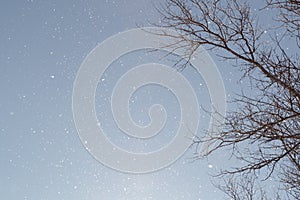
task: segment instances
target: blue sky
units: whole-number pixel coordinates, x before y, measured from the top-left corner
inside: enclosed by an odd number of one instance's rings
[[[159,17],[151,2],[146,0],[120,1],[15,1],[2,2],[0,8],[0,22],[1,26],[0,43],[0,93],[0,193],[1,199],[103,199],[107,200],[122,199],[198,199],[219,199],[223,195],[212,186],[209,174],[222,167],[230,164],[225,155],[217,154],[208,159],[191,162],[190,158],[193,154],[193,150],[189,150],[185,155],[174,164],[165,169],[154,173],[138,175],[126,174],[111,169],[98,162],[86,151],[79,138],[73,121],[72,110],[72,91],[76,73],[87,54],[98,44],[110,36],[141,25],[149,26],[148,21],[159,22]],[[124,63],[128,69],[134,64],[140,64],[146,61],[157,61],[157,55],[146,59],[145,52],[140,51],[119,59],[110,67],[106,74],[106,83],[97,89],[96,100],[98,117],[105,122],[105,129],[114,134],[108,136],[112,141],[123,147],[133,151],[146,145],[138,145],[136,141],[132,143],[123,141],[127,137],[121,136],[112,119],[108,102],[104,99],[111,94],[112,85],[122,70],[118,70],[119,63]],[[148,108],[153,103],[160,103],[164,105],[171,116],[163,133],[168,134],[146,144],[157,146],[163,145],[166,139],[176,126],[177,102],[167,90],[153,86],[134,94],[139,98],[138,104],[132,104],[133,118],[142,124],[148,122],[147,116],[140,114],[139,110]],[[228,97],[239,88],[236,84],[240,74],[228,64],[213,57],[221,72]],[[207,90],[201,77],[195,74],[192,69],[187,69],[183,73],[191,82],[194,87],[201,102],[209,101]],[[204,122],[200,127],[206,127]]]

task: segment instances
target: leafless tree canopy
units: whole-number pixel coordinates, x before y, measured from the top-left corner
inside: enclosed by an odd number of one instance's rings
[[[253,199],[262,200],[279,200],[281,199],[279,194],[275,190],[274,193],[275,193],[270,199],[266,193],[263,187],[256,182],[258,182],[256,177],[252,174],[241,174],[243,175],[237,177],[233,175],[231,175],[223,179],[223,183],[220,183],[216,184],[217,189],[218,188],[226,194],[230,199],[239,200],[255,200]]]
[[[267,0],[261,12],[272,8],[277,15],[274,21],[274,26],[268,30],[266,24],[260,24],[258,17],[253,14],[251,7],[245,1],[229,0],[166,0],[166,4],[159,8],[162,17],[161,26],[177,30],[181,34],[177,36],[166,35],[177,39],[176,48],[184,48],[188,45],[186,55],[188,59],[199,46],[203,46],[226,60],[231,60],[244,73],[244,77],[249,79],[252,87],[255,88],[256,95],[241,94],[234,101],[237,109],[227,114],[225,126],[222,133],[210,138],[210,140],[217,140],[218,144],[209,154],[225,147],[232,147],[233,153],[237,158],[243,161],[244,165],[235,169],[222,172],[232,174],[254,173],[260,170],[268,170],[268,177],[273,175],[275,171],[280,172],[280,180],[290,196],[299,199],[300,195],[300,73],[299,57],[300,39],[300,0]],[[287,51],[285,45],[286,40],[293,41],[296,51]]]

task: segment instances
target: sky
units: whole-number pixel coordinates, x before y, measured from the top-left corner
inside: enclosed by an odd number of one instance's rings
[[[158,171],[144,174],[124,173],[106,166],[97,160],[88,152],[80,139],[74,122],[72,110],[72,98],[73,84],[79,69],[86,56],[100,43],[111,36],[138,26],[150,26],[149,22],[159,22],[159,15],[152,4],[159,5],[162,1],[130,0],[108,1],[99,0],[79,1],[21,1],[13,0],[0,3],[0,24],[1,28],[0,41],[0,89],[1,93],[0,106],[0,199],[70,199],[109,200],[185,199],[192,200],[221,199],[223,194],[212,185],[210,175],[222,167],[231,165],[233,161],[228,161],[228,154],[218,153],[207,159],[193,160],[194,149],[190,149],[179,159],[171,165]],[[162,104],[168,114],[165,127],[157,136],[146,140],[137,140],[122,133],[114,121],[110,106],[110,102],[113,88],[120,76],[133,67],[145,63],[156,62],[172,66],[172,60],[160,59],[164,52],[150,52],[146,50],[139,50],[120,57],[109,66],[97,87],[95,96],[96,114],[110,140],[118,146],[130,151],[149,152],[162,147],[173,137],[180,121],[178,103],[175,96],[167,89],[158,85],[150,85],[136,91],[130,99],[130,110],[133,120],[142,127],[150,122],[146,112],[150,106],[157,103]],[[191,67],[181,71],[193,87],[200,105],[209,108],[210,97],[203,78]],[[238,88],[237,83],[240,73],[227,63],[212,56],[222,76],[228,99]],[[199,125],[199,134],[207,127],[208,119],[207,113],[201,111],[201,119]]]

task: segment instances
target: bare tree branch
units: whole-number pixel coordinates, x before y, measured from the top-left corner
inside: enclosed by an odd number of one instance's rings
[[[248,172],[255,172],[265,168],[268,172],[267,179],[276,171],[281,171],[281,181],[291,196],[296,198],[300,196],[300,185],[299,181],[300,161],[300,62],[299,51],[294,52],[287,52],[283,46],[284,40],[288,38],[295,41],[295,46],[299,50],[300,26],[300,0],[266,0],[266,7],[262,9],[274,9],[278,14],[278,18],[273,21],[278,24],[278,30],[286,30],[280,39],[275,28],[269,37],[273,43],[266,45],[264,31],[256,16],[251,11],[251,7],[246,3],[235,0],[166,0],[166,4],[159,9],[162,19],[160,26],[175,29],[180,35],[169,35],[162,33],[162,35],[177,39],[176,48],[186,49],[186,59],[190,59],[197,48],[202,46],[227,60],[234,60],[244,74],[243,77],[249,79],[252,87],[255,88],[256,95],[242,94],[236,97],[234,103],[238,109],[227,114],[225,126],[221,134],[212,134],[208,140],[219,142],[208,154],[225,147],[231,147],[233,155],[245,164],[232,170],[224,170],[221,174],[242,174]],[[196,146],[204,141],[198,138],[195,142]],[[228,195],[235,196],[233,192]]]

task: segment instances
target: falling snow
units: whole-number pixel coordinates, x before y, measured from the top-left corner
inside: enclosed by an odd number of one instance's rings
[[[20,3],[8,1],[0,7],[1,16],[1,59],[0,88],[1,92],[0,111],[0,146],[1,178],[0,187],[1,199],[87,199],[91,200],[102,199],[138,199],[218,199],[220,193],[214,191],[208,173],[227,163],[227,155],[218,155],[210,160],[201,160],[197,162],[190,162],[195,151],[189,151],[173,165],[155,173],[140,175],[124,174],[103,165],[91,156],[80,141],[73,118],[72,109],[72,98],[73,84],[77,71],[88,53],[109,36],[133,28],[138,24],[149,25],[148,21],[161,22],[151,0],[134,1],[131,5],[126,0],[114,1],[37,1],[31,0]],[[114,62],[103,77],[99,77],[100,82],[95,95],[97,118],[103,121],[96,123],[100,130],[104,130],[107,138],[117,145],[129,151],[137,151],[141,153],[151,152],[168,144],[176,133],[181,116],[177,101],[171,90],[157,86],[148,86],[140,90],[135,85],[131,88],[134,92],[129,102],[129,111],[133,121],[140,126],[150,125],[149,108],[154,104],[162,104],[168,112],[168,120],[161,134],[149,141],[140,140],[130,137],[119,130],[110,111],[111,94],[117,79],[129,69],[140,64],[161,61],[161,55],[151,57],[148,51],[126,55]],[[206,106],[210,100],[204,80],[191,69],[182,72],[196,89],[201,106]],[[232,68],[220,70],[229,91],[227,97],[236,89],[237,75]],[[207,122],[208,116],[203,113],[201,120]],[[216,61],[217,65],[229,64]],[[202,129],[206,125],[200,125]],[[89,144],[87,140],[83,144]]]

